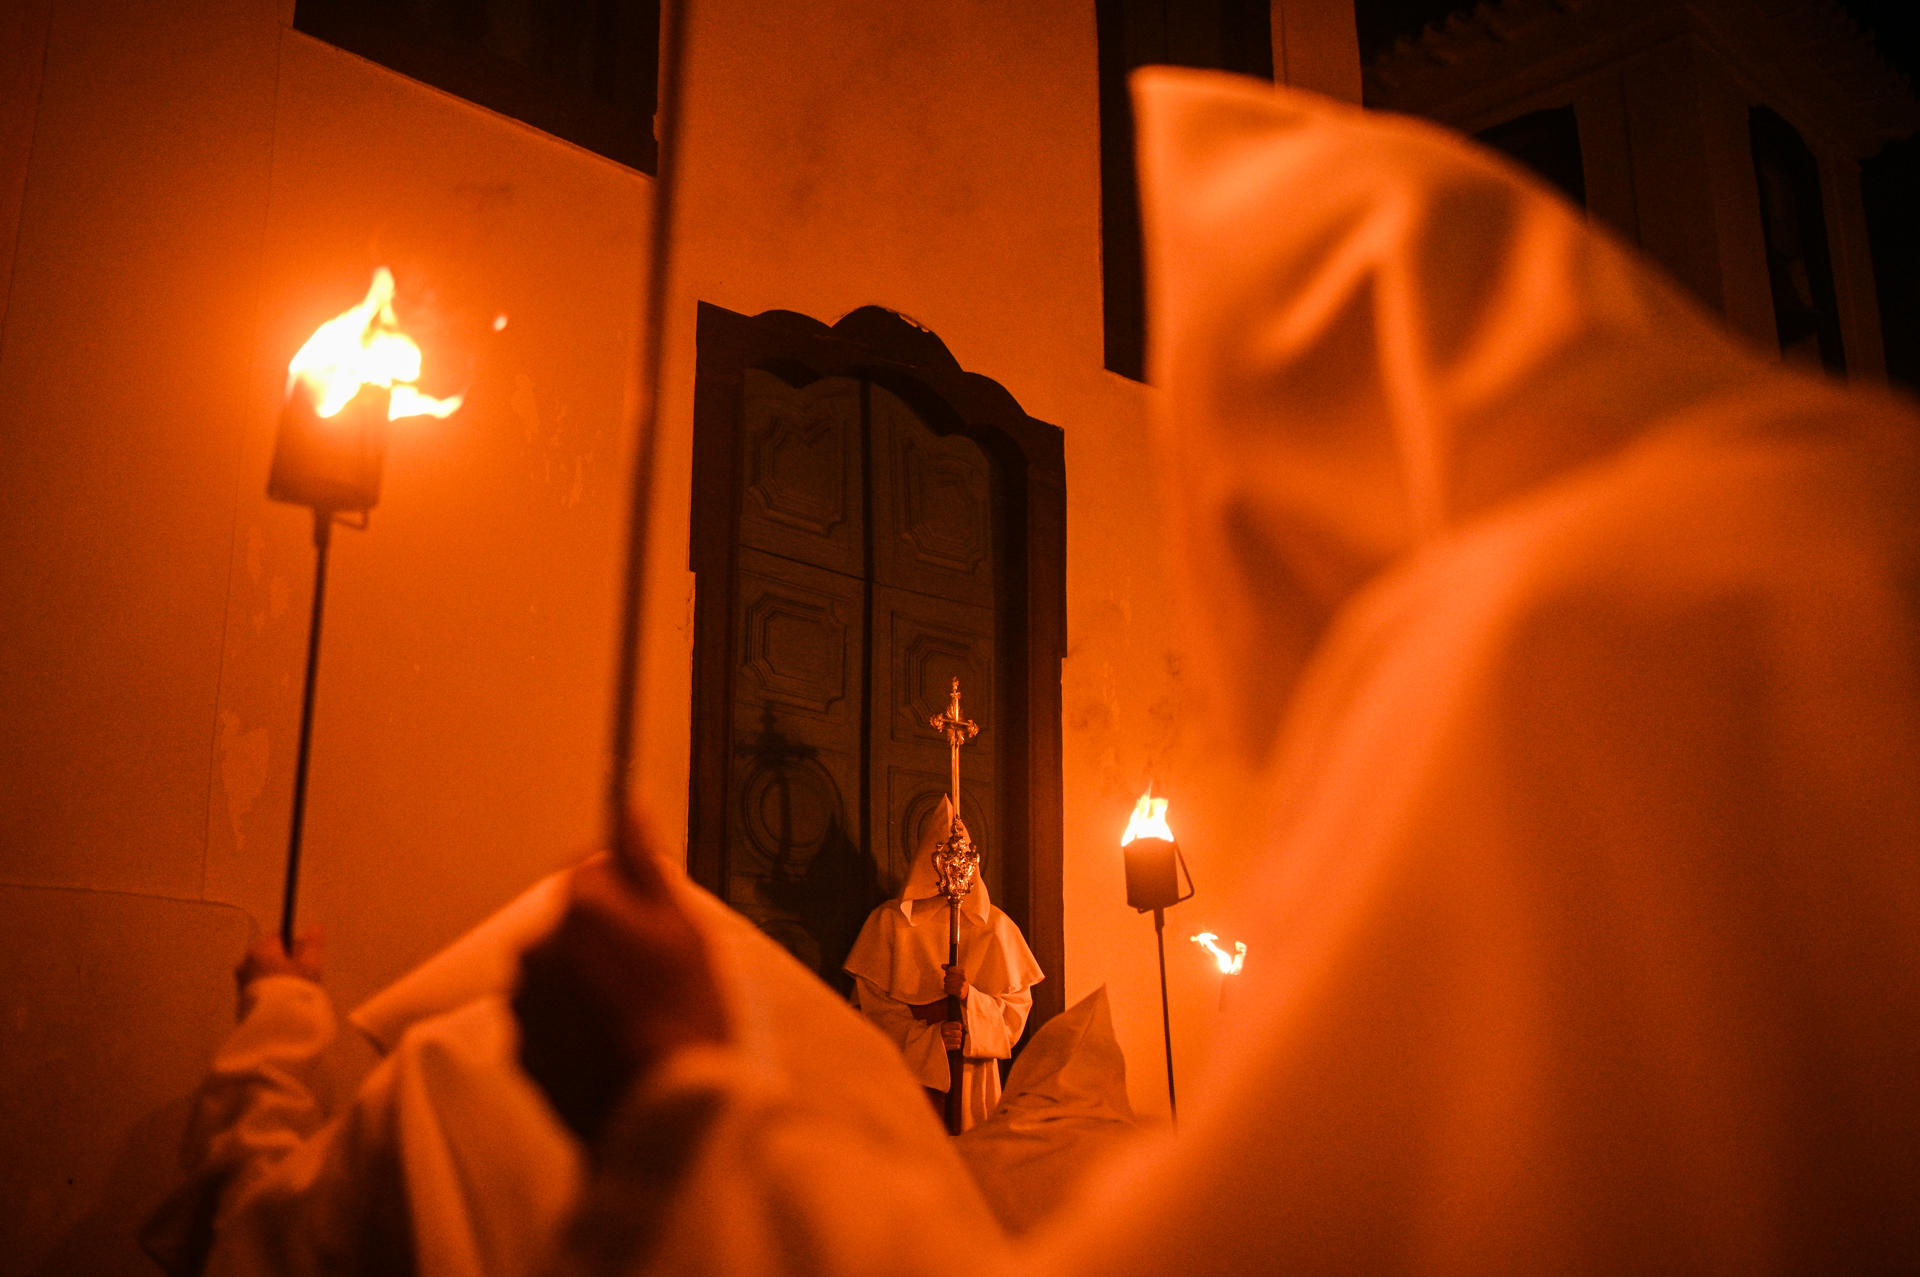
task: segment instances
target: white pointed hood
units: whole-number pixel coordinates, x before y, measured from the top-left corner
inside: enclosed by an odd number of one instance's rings
[[[1546,188],[1493,154],[1435,127],[1220,73],[1151,68],[1134,75],[1150,307],[1151,380],[1160,390],[1160,443],[1183,490],[1189,574],[1211,631],[1197,638],[1228,660],[1209,663],[1238,742],[1258,759],[1270,745],[1286,689],[1335,608],[1386,569],[1466,521],[1603,457],[1702,401],[1760,381],[1820,388],[1744,351],[1681,294]]]
[[[913,902],[941,895],[938,875],[932,859],[949,832],[953,822],[953,811],[950,798],[943,794],[937,805],[922,822],[911,861],[907,880],[895,902],[910,923],[914,919]],[[991,905],[983,872],[976,874],[973,885],[962,903],[962,912],[984,923],[990,915]]]

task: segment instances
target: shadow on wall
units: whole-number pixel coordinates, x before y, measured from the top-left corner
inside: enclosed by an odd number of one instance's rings
[[[86,890],[0,885],[0,1018],[0,1219],[0,1277],[154,1272],[136,1241],[143,1220],[180,1179],[179,1154],[190,1096],[234,1018],[233,968],[254,928],[245,913],[231,906]]]
[[[851,838],[839,811],[823,811],[824,829],[815,838],[810,827],[803,836],[797,825],[812,823],[795,815],[794,806],[820,788],[806,783],[805,773],[818,751],[779,732],[769,705],[763,713],[760,730],[744,752],[759,774],[769,777],[762,823],[776,839],[757,890],[770,915],[756,919],[764,929],[844,997],[851,992],[851,980],[840,967],[869,912],[886,896],[875,860]]]

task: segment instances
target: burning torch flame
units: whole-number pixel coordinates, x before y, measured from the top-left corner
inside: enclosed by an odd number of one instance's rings
[[[297,382],[307,385],[317,417],[335,417],[365,384],[391,388],[388,420],[422,414],[445,419],[460,408],[464,397],[433,398],[415,388],[421,369],[421,349],[399,327],[392,306],[395,278],[385,266],[376,269],[367,295],[361,303],[320,326],[290,361],[287,391],[291,395]]]
[[[1139,837],[1155,838],[1170,842],[1176,841],[1165,817],[1168,799],[1151,797],[1150,790],[1136,802],[1129,823],[1121,840],[1123,848]]]
[[[1218,938],[1215,933],[1203,932],[1189,937],[1193,942],[1198,944],[1211,953],[1223,975],[1236,974],[1242,969],[1246,952],[1245,942],[1234,942],[1235,952],[1230,955],[1216,943]]]

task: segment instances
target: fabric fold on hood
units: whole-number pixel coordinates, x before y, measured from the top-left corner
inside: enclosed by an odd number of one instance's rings
[[[1039,1028],[1012,1067],[1001,1100],[991,1116],[953,1141],[1002,1223],[1015,1233],[1030,1231],[1063,1207],[1092,1173],[1133,1144],[1139,1132],[1127,1094],[1125,1063],[1115,1032],[1105,984]]]
[[[1149,67],[1133,75],[1149,286],[1151,379],[1163,397],[1156,419],[1186,513],[1186,564],[1206,607],[1204,645],[1229,657],[1212,668],[1218,707],[1256,763],[1270,748],[1284,694],[1337,606],[1387,570],[1461,524],[1604,457],[1714,396],[1830,392],[1738,346],[1693,302],[1541,183],[1500,157],[1438,127],[1220,73]]]

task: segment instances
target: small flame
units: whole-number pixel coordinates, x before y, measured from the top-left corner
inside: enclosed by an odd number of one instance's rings
[[[508,316],[504,313],[500,313],[495,316],[492,322],[492,330],[497,333],[503,331],[508,326]]]
[[[1245,942],[1234,942],[1234,952],[1230,955],[1218,945],[1216,933],[1202,932],[1190,937],[1191,941],[1198,944],[1211,953],[1223,975],[1237,974],[1243,967],[1246,951]]]
[[[417,344],[400,329],[393,310],[394,277],[384,265],[375,270],[368,293],[361,303],[320,326],[290,361],[287,391],[290,396],[297,382],[303,382],[310,392],[317,417],[330,418],[342,411],[365,384],[391,388],[388,420],[420,415],[446,418],[462,406],[463,396],[436,398],[420,392],[415,386],[421,371],[421,353]]]
[[[1171,842],[1176,840],[1166,820],[1167,799],[1151,797],[1151,788],[1136,802],[1129,823],[1121,840],[1121,846],[1127,846],[1137,838],[1144,837],[1156,838]]]

